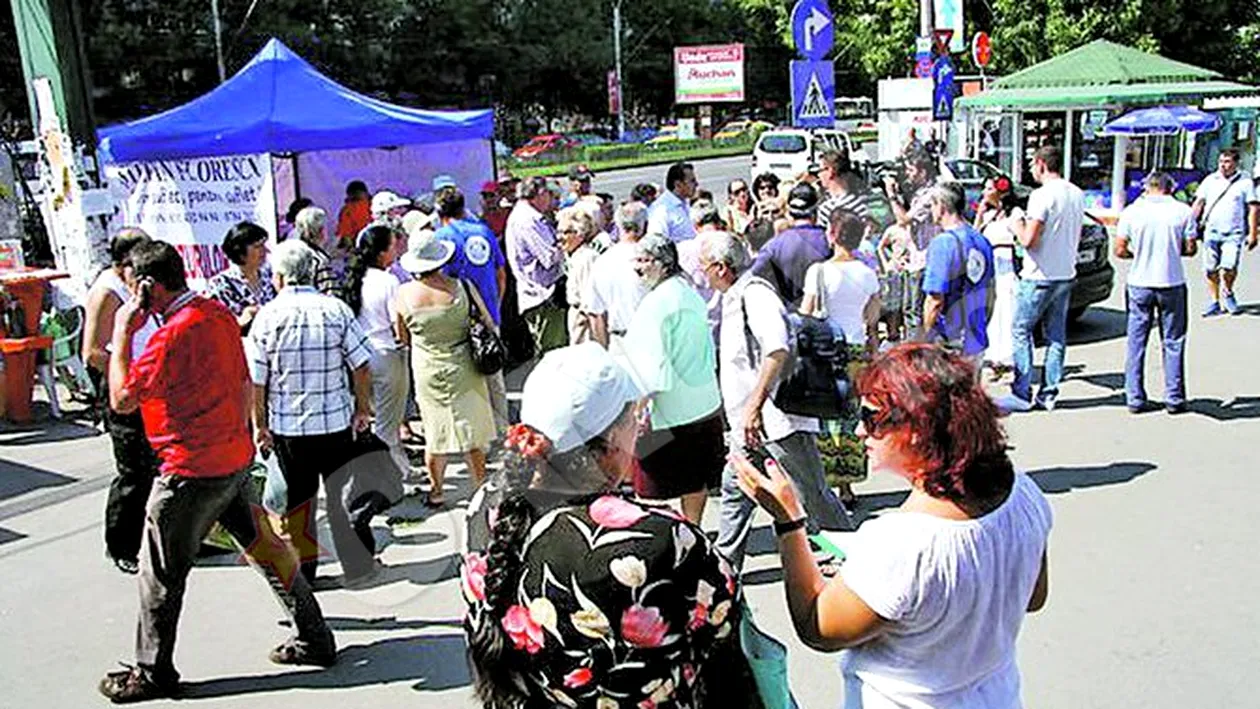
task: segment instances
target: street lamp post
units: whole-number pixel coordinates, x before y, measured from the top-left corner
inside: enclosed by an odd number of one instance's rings
[[[226,79],[226,74],[222,43],[222,36],[221,23],[218,4],[218,0],[211,0],[211,9],[213,17],[213,27],[216,51],[217,65],[220,83],[223,83]]]
[[[625,135],[625,106],[623,96],[622,62],[621,53],[621,8],[622,0],[614,0],[613,7],[613,24],[616,84],[616,102],[618,110],[618,141],[623,140]]]

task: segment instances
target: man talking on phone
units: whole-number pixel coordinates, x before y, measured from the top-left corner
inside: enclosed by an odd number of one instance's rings
[[[236,320],[224,306],[187,289],[184,263],[176,250],[166,242],[154,241],[135,246],[130,256],[138,287],[138,297],[120,306],[115,320],[108,374],[111,406],[121,414],[140,411],[150,443],[160,460],[160,473],[148,502],[139,565],[140,610],[136,640],[136,667],[107,674],[98,687],[113,703],[127,703],[178,695],[180,678],[172,659],[187,577],[203,539],[216,520],[247,550],[259,534],[254,514],[257,504],[247,470],[255,454],[247,423],[253,395]],[[271,660],[279,664],[331,666],[336,661],[335,641],[308,584],[300,574],[282,581],[273,565],[261,569],[292,620],[297,634],[271,652]],[[129,342],[151,313],[163,323],[133,363]]]

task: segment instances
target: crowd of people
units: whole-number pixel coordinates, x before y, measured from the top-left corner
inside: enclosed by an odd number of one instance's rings
[[[140,575],[136,666],[105,677],[100,690],[116,703],[173,695],[179,690],[172,654],[185,585],[201,540],[217,520],[248,554],[278,531],[259,507],[251,470],[259,456],[279,463],[266,489],[298,571],[252,557],[294,620],[295,634],[270,654],[275,663],[330,665],[337,647],[316,600],[318,555],[302,551],[313,540],[321,481],[345,589],[369,588],[382,572],[369,525],[416,481],[405,442],[422,423],[427,506],[448,507],[447,463],[462,458],[472,485],[461,587],[469,606],[466,626],[478,697],[487,707],[778,706],[741,649],[753,620],[741,597],[740,574],[756,507],[774,517],[790,614],[801,640],[822,651],[844,650],[845,706],[1019,706],[1014,644],[1023,614],[1045,603],[1050,509],[1036,485],[1011,465],[999,416],[1054,405],[1063,375],[1067,311],[1083,217],[1081,191],[1062,177],[1062,152],[1050,145],[1035,153],[1032,173],[1040,186],[1021,208],[1005,178],[989,181],[972,220],[963,188],[937,179],[934,159],[918,152],[880,187],[894,219],[885,229],[875,219],[876,194],[853,170],[844,152],[825,153],[811,171],[784,182],[769,174],[731,182],[720,205],[686,162],[668,167],[662,189],[640,184],[623,203],[592,191],[592,171],[574,167],[567,188],[541,177],[485,183],[475,211],[451,177],[435,178],[431,202],[416,202],[351,181],[332,234],[326,211],[299,199],[288,212],[292,228],[277,244],[257,224],[236,224],[222,242],[232,266],[195,293],[176,249],[131,228],[118,234],[89,297],[84,358],[103,393],[118,472],[108,503],[105,546],[120,570]],[[1129,280],[1128,405],[1135,413],[1149,406],[1142,383],[1142,355],[1155,316],[1163,336],[1170,412],[1184,411],[1185,284],[1179,258],[1196,252],[1197,220],[1207,222],[1207,269],[1223,309],[1234,313],[1233,280],[1242,246],[1256,246],[1256,194],[1230,180],[1238,156],[1222,155],[1220,179],[1207,180],[1193,209],[1172,199],[1167,175],[1150,175],[1144,198],[1120,218],[1114,254],[1135,261]],[[778,391],[793,366],[802,321],[824,324],[847,364],[834,374],[856,391],[835,417],[802,416]],[[912,489],[900,512],[863,524],[843,565],[813,537],[822,529],[853,530],[853,487],[870,470],[900,476]],[[509,409],[503,369],[530,364],[517,416]],[[981,386],[984,367],[1014,373],[1010,394],[994,401]],[[1041,390],[1032,396],[1033,334],[1040,325],[1048,344]],[[714,540],[699,529],[710,492],[720,496]],[[858,452],[859,465],[829,454],[838,446]]]

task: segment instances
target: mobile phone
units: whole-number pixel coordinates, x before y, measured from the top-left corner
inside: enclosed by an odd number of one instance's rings
[[[746,457],[751,464],[766,477],[766,465],[768,461],[774,460],[772,456],[763,448],[759,448],[746,450]]]
[[[153,281],[151,278],[141,278],[138,284],[138,295],[140,308],[144,310],[149,310],[151,306]]]

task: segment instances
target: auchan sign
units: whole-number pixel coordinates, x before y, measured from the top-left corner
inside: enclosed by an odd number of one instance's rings
[[[744,44],[731,44],[690,47],[676,47],[674,51],[675,86],[676,103],[744,102]]]

